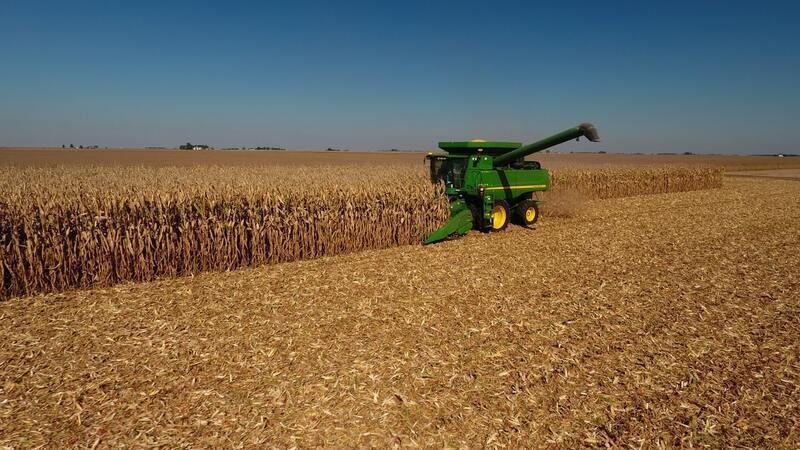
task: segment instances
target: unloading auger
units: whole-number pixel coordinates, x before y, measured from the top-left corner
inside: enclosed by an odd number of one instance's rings
[[[547,190],[550,184],[549,172],[536,161],[524,161],[525,156],[583,136],[594,143],[600,141],[596,127],[589,123],[584,123],[528,145],[512,142],[478,140],[457,142],[439,142],[439,147],[447,154],[428,154],[426,159],[430,161],[431,180],[435,183],[444,183],[446,194],[450,201],[450,218],[447,223],[425,239],[424,244],[437,242],[454,235],[463,235],[472,229],[500,231],[508,225],[512,213],[516,214],[521,223],[527,226],[534,224],[539,218],[540,193]]]

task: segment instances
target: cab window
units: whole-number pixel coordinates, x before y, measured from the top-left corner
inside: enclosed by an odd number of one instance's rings
[[[434,183],[444,182],[447,187],[461,188],[464,180],[464,174],[466,167],[467,158],[458,158],[436,157],[431,159],[431,181]]]

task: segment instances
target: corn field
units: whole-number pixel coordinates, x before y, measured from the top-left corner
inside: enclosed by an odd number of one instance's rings
[[[574,190],[589,199],[603,199],[625,197],[639,195],[689,191],[704,189],[719,188],[722,184],[722,169],[702,168],[689,168],[663,167],[665,168],[607,168],[587,170],[583,169],[563,169],[551,172],[551,189],[556,190]]]
[[[448,219],[448,205],[440,187],[430,184],[423,166],[370,166],[343,166],[315,169],[294,166],[250,168],[224,167],[165,168],[141,167],[0,168],[0,298],[94,286],[106,286],[125,281],[142,281],[207,271],[218,271],[416,243]],[[593,199],[718,187],[721,183],[721,172],[710,169],[659,169],[606,169],[594,171],[568,169],[553,175],[553,187],[577,189]]]

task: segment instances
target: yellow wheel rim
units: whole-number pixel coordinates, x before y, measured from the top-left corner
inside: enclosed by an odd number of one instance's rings
[[[492,225],[492,229],[498,230],[502,228],[506,221],[506,212],[505,208],[499,205],[495,205],[491,211]]]
[[[533,207],[529,207],[526,211],[525,214],[525,218],[527,222],[532,222],[535,220],[536,216],[536,211]]]

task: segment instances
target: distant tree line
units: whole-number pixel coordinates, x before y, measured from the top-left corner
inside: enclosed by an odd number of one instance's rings
[[[76,148],[80,149],[97,149],[100,147],[97,145],[92,145],[86,146],[80,145]],[[69,144],[69,146],[62,144],[61,148],[64,149],[68,148],[72,149],[76,149],[75,145],[73,144]]]
[[[285,151],[286,149],[282,147],[270,146],[244,147],[225,147],[221,150],[227,150],[231,151],[240,150],[262,150],[281,151]],[[182,150],[212,150],[215,148],[209,145],[201,144],[195,144],[188,142],[184,144],[177,147]]]

